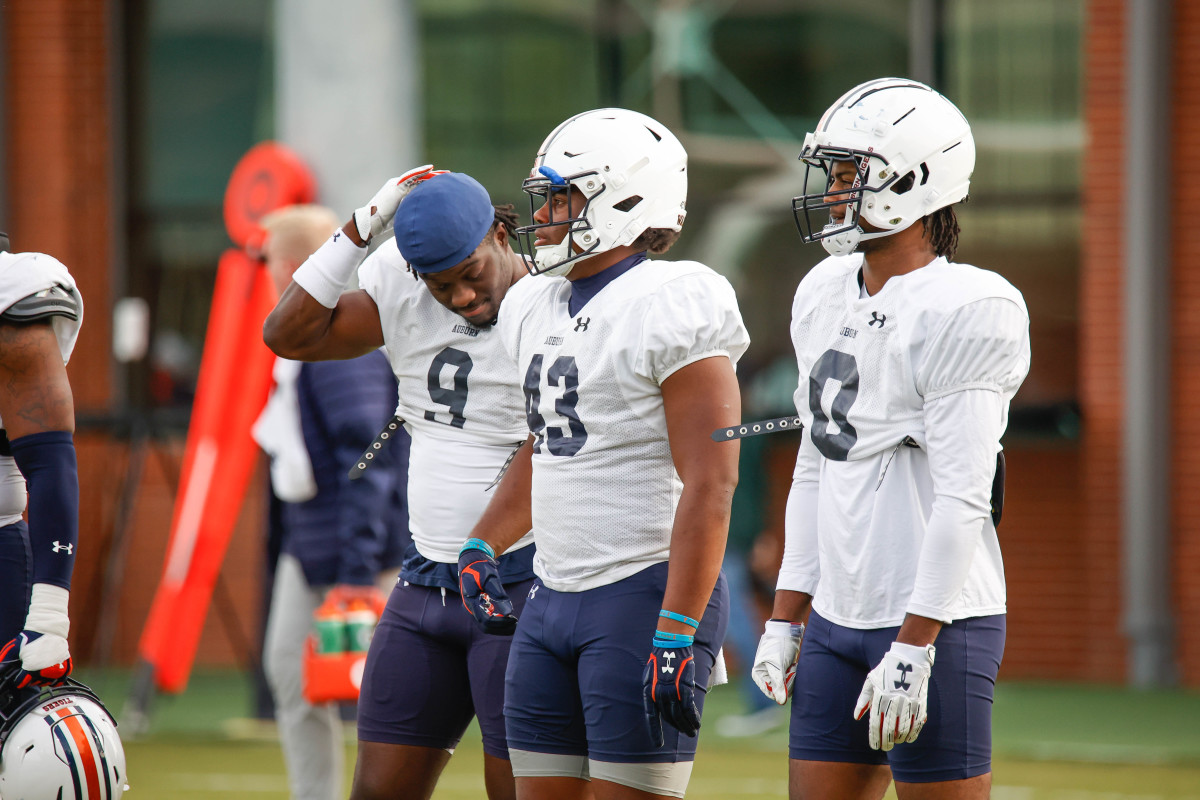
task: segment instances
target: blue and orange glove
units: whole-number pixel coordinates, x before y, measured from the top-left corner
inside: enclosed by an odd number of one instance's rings
[[[502,585],[494,552],[486,542],[476,538],[467,540],[460,549],[458,563],[460,592],[464,606],[486,633],[509,636],[514,633],[517,621],[513,606]]]
[[[664,743],[662,719],[685,735],[695,738],[701,725],[700,713],[696,703],[695,664],[692,644],[695,638],[690,635],[669,633],[657,631],[652,641],[652,649],[643,674],[643,703],[652,741],[660,748]]]
[[[19,671],[13,683],[18,690],[33,685],[55,685],[71,673],[73,666],[66,639],[60,636],[25,630],[0,647],[0,668],[17,664]]]

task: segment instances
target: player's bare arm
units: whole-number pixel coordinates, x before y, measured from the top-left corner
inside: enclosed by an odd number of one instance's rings
[[[934,642],[943,625],[941,621],[918,615],[908,612],[895,641],[900,643],[923,647]]]
[[[494,490],[495,494],[487,506],[469,537],[482,540],[492,547],[496,555],[500,555],[532,529],[531,493],[532,485],[532,447],[533,439],[532,435],[518,449],[501,480]]]
[[[73,399],[61,353],[50,322],[18,323],[0,323],[0,414],[10,440],[45,431],[74,431]]]
[[[335,308],[326,308],[304,289],[293,281],[288,287],[264,324],[263,333],[265,344],[280,357],[303,361],[312,361],[355,358],[371,352],[384,344],[378,309],[374,301],[365,291],[358,290],[341,295]]]
[[[775,620],[783,620],[806,623],[811,609],[812,595],[806,593],[789,590],[778,589],[775,594],[771,618]]]
[[[683,367],[666,379],[661,387],[672,457],[684,487],[676,512],[671,538],[670,567],[662,608],[697,619],[702,617],[719,573],[726,545],[732,497],[737,483],[739,447],[733,443],[715,443],[708,434],[714,429],[737,424],[741,414],[739,387],[733,367],[728,358],[721,356],[703,359]],[[659,627],[665,631],[689,634],[695,630],[676,620],[662,618]]]

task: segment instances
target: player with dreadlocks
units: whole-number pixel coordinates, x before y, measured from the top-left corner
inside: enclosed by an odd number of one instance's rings
[[[970,125],[953,103],[921,82],[890,78],[862,83],[837,100],[807,137],[801,155],[820,187],[793,200],[793,210],[805,242],[819,241],[830,255],[802,279],[794,300],[791,330],[801,378],[794,398],[804,429],[787,508],[785,546],[772,617],[766,624],[752,673],[764,692],[782,704],[796,686],[791,715],[790,790],[791,798],[878,800],[894,779],[898,797],[987,798],[991,780],[991,703],[1005,640],[1006,583],[996,530],[1003,491],[1001,447],[1010,401],[1030,368],[1029,318],[1022,294],[998,274],[955,262],[959,228],[953,205],[966,198],[976,155]]]

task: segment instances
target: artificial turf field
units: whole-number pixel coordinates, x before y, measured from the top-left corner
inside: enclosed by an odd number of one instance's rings
[[[1149,692],[1056,685],[1002,683],[996,696],[994,800],[1200,800],[1200,692]],[[131,800],[183,800],[221,798],[229,800],[288,800],[281,753],[270,726],[244,720],[250,704],[250,683],[240,674],[202,673],[194,676],[187,692],[178,697],[162,697],[155,702],[150,730],[142,737],[125,737]],[[747,739],[728,739],[714,735],[712,720],[738,710],[737,692],[729,687],[715,690],[705,711],[705,726],[688,798],[786,798],[786,734],[782,730]],[[451,761],[434,796],[440,800],[484,800],[478,733],[472,729]],[[127,674],[82,674],[118,714],[128,685]],[[354,754],[351,734],[346,752],[348,776],[352,769]]]

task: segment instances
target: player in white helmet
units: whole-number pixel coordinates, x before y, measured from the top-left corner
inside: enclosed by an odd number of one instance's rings
[[[439,776],[474,716],[483,738],[485,786],[489,800],[515,800],[515,790],[505,741],[503,679],[511,638],[483,634],[463,612],[458,590],[457,550],[490,498],[489,488],[524,435],[524,401],[497,323],[506,294],[526,273],[521,259],[508,245],[517,218],[511,206],[494,206],[485,188],[469,176],[422,167],[391,181],[299,268],[263,329],[266,342],[279,356],[307,361],[357,357],[384,346],[399,385],[397,414],[411,435],[407,491],[412,543],[370,645],[358,708],[358,757],[350,800],[432,797]],[[513,591],[514,605],[495,610],[494,626],[510,633],[532,579],[533,538],[524,535],[500,563],[498,580]],[[396,234],[368,256],[366,243],[390,225]],[[357,269],[361,289],[341,293]]]
[[[476,618],[486,623],[503,594],[493,576],[494,560],[532,526],[538,547],[533,566],[537,576],[516,629],[506,682],[505,712],[509,746],[519,794],[528,800],[582,798],[591,790],[600,799],[683,796],[690,776],[704,698],[727,624],[728,594],[720,571],[737,468],[738,447],[712,442],[711,430],[738,422],[741,405],[734,366],[749,342],[730,283],[701,263],[648,260],[674,244],[686,215],[686,151],[665,125],[625,109],[599,109],[567,119],[544,140],[524,188],[537,203],[533,224],[518,230],[518,240],[538,277],[513,286],[502,309],[503,331],[524,389],[529,436],[459,557],[463,595]]]
[[[971,129],[960,111],[942,95],[917,81],[889,78],[860,84],[834,103],[806,139],[801,156],[821,187],[792,201],[804,241],[819,241],[831,255],[804,277],[795,295],[791,330],[801,377],[795,400],[804,429],[786,514],[786,543],[772,615],[760,642],[753,673],[762,690],[782,705],[792,692],[790,788],[791,798],[880,798],[893,778],[900,797],[986,798],[991,782],[991,703],[1005,638],[1005,584],[997,533],[1003,490],[1001,444],[1011,399],[1027,374],[1030,357],[1027,308],[1019,291],[996,273],[953,262],[960,230],[952,205],[965,199],[975,158]]]

